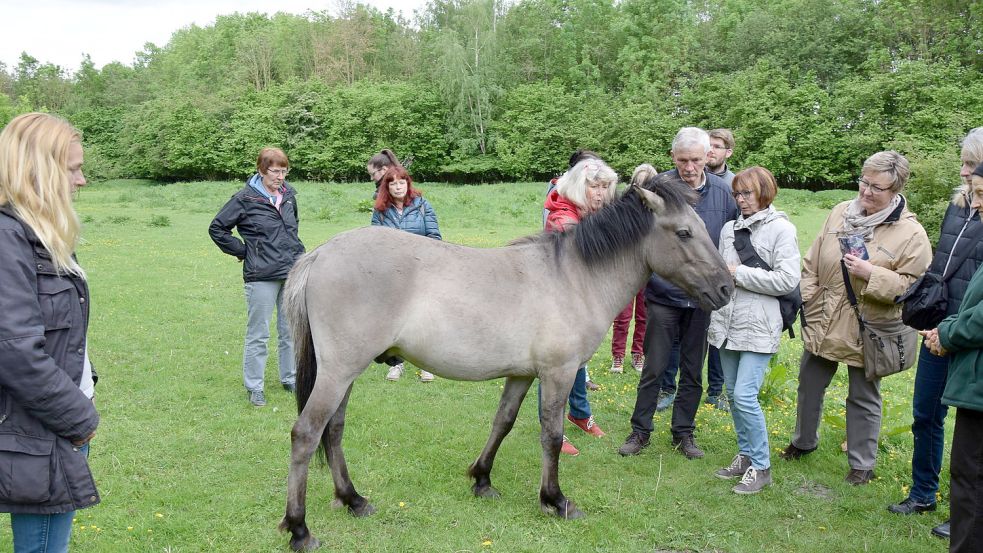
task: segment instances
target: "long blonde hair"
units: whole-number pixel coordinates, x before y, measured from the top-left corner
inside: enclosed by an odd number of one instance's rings
[[[44,113],[28,113],[16,117],[0,133],[0,206],[9,205],[24,224],[33,231],[51,256],[56,270],[85,277],[84,271],[73,257],[80,236],[80,223],[72,203],[73,190],[67,166],[70,145],[73,141],[81,142],[81,133],[64,119]]]

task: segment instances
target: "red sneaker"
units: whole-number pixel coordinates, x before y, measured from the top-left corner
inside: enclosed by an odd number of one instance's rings
[[[595,437],[602,438],[605,434],[595,422],[593,415],[584,419],[573,418],[571,414],[567,413],[567,419],[585,432]]]
[[[569,441],[564,434],[561,449],[561,453],[566,454],[571,456],[575,456],[579,455],[579,450]]]

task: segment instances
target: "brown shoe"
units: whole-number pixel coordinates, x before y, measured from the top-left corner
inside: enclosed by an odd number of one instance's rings
[[[692,435],[688,435],[677,438],[675,436],[672,441],[672,445],[689,459],[698,459],[703,458],[705,454],[703,450],[698,447]]]
[[[865,485],[875,478],[875,475],[873,470],[850,469],[850,470],[845,479],[846,482],[854,486]]]
[[[783,459],[788,460],[797,460],[806,455],[816,450],[816,447],[809,449],[801,449],[791,443],[778,455]]]

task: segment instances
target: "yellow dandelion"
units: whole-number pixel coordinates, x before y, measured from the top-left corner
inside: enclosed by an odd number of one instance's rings
[[[155,517],[159,518],[163,518],[165,516],[161,513],[155,513]]]
[[[818,529],[822,531],[826,531],[826,527],[822,526],[819,526]]]
[[[133,531],[135,527],[129,526],[127,528],[128,531]]]
[[[405,507],[405,502],[401,501],[400,501],[398,505],[399,505],[400,509],[401,508]]]
[[[492,545],[492,541],[490,539],[486,539],[482,541],[481,545],[484,547],[489,547]]]

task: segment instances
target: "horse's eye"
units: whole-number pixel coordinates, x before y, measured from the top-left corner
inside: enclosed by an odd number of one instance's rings
[[[680,238],[683,239],[687,239],[691,237],[692,235],[689,229],[680,229],[676,231],[676,235]]]

